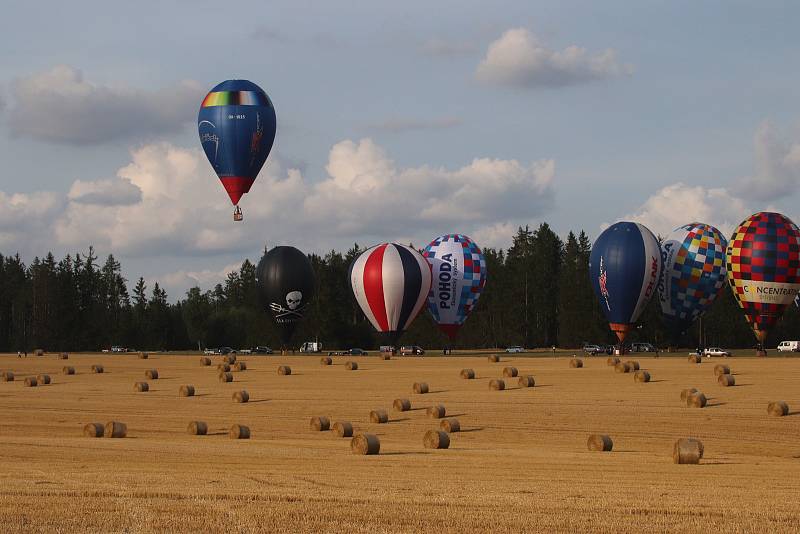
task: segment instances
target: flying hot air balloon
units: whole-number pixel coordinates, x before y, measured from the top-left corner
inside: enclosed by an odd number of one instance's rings
[[[242,212],[238,205],[242,196],[248,192],[271,151],[276,133],[276,117],[273,105],[266,93],[257,85],[247,80],[227,80],[214,87],[203,100],[198,115],[198,130],[201,143],[206,155],[235,207],[234,221],[242,221]]]
[[[659,244],[651,231],[641,224],[630,222],[618,222],[606,229],[595,242],[590,256],[589,277],[602,309],[621,345],[649,301],[656,292],[663,265]]]
[[[727,278],[734,295],[754,333],[759,345],[759,355],[765,356],[764,344],[769,331],[777,322],[787,306],[793,302],[800,289],[800,230],[790,219],[779,213],[759,212],[744,220],[735,231],[729,243],[726,256]]]
[[[314,275],[310,260],[302,251],[290,246],[279,246],[272,249],[263,256],[256,269],[256,284],[263,303],[272,316],[280,331],[284,347],[289,343],[297,323],[302,319],[315,292]]]
[[[725,253],[728,242],[718,229],[710,225],[699,223],[691,223],[675,229],[661,245],[664,268],[664,275],[658,287],[658,293],[663,315],[666,323],[675,335],[683,332],[710,307],[724,286],[726,277]]]
[[[486,260],[479,247],[467,236],[460,234],[448,234],[436,238],[423,250],[423,255],[431,266],[433,283],[428,298],[428,309],[441,330],[448,335],[451,341],[455,339],[457,333],[475,306],[486,283],[487,277]]]
[[[400,336],[409,326],[419,313],[425,303],[431,287],[431,269],[425,258],[413,248],[394,243],[385,243],[369,248],[357,257],[350,268],[349,278],[352,291],[361,309],[378,332],[384,335],[392,345],[396,344]]]

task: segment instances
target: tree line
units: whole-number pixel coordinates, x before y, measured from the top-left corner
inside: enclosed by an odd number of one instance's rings
[[[260,345],[280,347],[280,336],[257,292],[254,263],[245,258],[240,268],[208,292],[194,286],[178,301],[170,304],[167,293],[155,282],[150,288],[141,277],[130,288],[119,263],[111,254],[100,264],[93,247],[88,252],[69,255],[57,261],[51,252],[26,266],[18,255],[0,257],[0,351],[43,349],[53,351],[90,351],[117,345],[146,350],[181,350],[223,346],[245,348]],[[510,346],[579,348],[583,343],[615,343],[587,277],[592,243],[583,231],[561,239],[545,222],[535,229],[519,228],[509,249],[483,249],[487,262],[488,281],[479,302],[460,332],[453,348],[490,348]],[[294,337],[295,347],[307,340],[320,340],[326,348],[377,347],[378,337],[352,297],[347,280],[349,264],[364,250],[356,244],[344,253],[333,250],[324,255],[310,254],[318,291]],[[726,347],[753,347],[753,335],[727,286],[702,321],[702,340],[699,323],[675,339],[664,328],[657,299],[652,300],[628,340],[686,347],[718,345]],[[434,350],[451,344],[425,310],[400,340]],[[800,312],[792,305],[770,336],[767,346],[772,348],[782,339],[800,339]]]

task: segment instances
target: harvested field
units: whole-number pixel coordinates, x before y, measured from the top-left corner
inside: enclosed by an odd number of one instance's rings
[[[376,358],[357,358],[361,373],[335,373],[319,364],[319,356],[253,358],[235,383],[257,400],[231,408],[231,384],[219,383],[215,373],[198,365],[198,355],[154,355],[160,375],[144,396],[130,386],[141,379],[149,361],[108,355],[71,353],[69,362],[84,372],[55,380],[49,387],[25,388],[25,377],[58,373],[55,358],[19,359],[14,355],[0,355],[0,369],[12,370],[19,380],[0,383],[0,519],[5,531],[262,531],[267,524],[274,532],[423,532],[435,525],[444,532],[595,531],[636,532],[760,531],[790,532],[800,523],[800,389],[800,359],[735,357],[736,387],[718,387],[717,378],[706,365],[687,365],[685,353],[679,357],[639,358],[654,379],[645,386],[611,373],[604,357],[586,357],[580,373],[570,368],[565,358],[504,356],[504,362],[536,377],[536,388],[518,387],[515,379],[505,391],[491,391],[486,383],[503,369],[481,357],[398,358],[387,364]],[[450,434],[449,450],[425,449],[422,437],[440,424],[420,409],[397,413],[391,424],[369,423],[369,411],[409,396],[409,386],[423,377],[431,383],[424,405],[443,404],[459,421],[461,431]],[[373,434],[380,439],[379,455],[353,455],[349,441],[333,433],[309,432],[309,420],[320,413],[352,424],[354,434]],[[674,442],[691,436],[705,447],[699,465],[675,465],[672,456]],[[127,427],[126,439],[87,439],[82,432],[88,422],[123,421]],[[708,394],[708,404],[703,410],[687,409],[678,396],[690,386]],[[613,436],[613,451],[601,454],[587,450],[587,436],[597,433]],[[764,408],[778,398],[792,408],[785,417],[770,417]],[[181,383],[194,385],[199,393],[189,402],[179,402],[175,393]],[[232,424],[247,425],[251,439],[229,439]],[[189,435],[187,425],[200,419],[207,424],[207,436]],[[94,362],[111,370],[101,378],[86,372]],[[291,365],[292,377],[278,376],[276,365]],[[459,371],[474,368],[477,380],[463,380]]]

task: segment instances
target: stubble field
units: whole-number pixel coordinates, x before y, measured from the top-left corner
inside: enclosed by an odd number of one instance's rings
[[[584,358],[585,368],[569,368],[568,358],[503,356],[501,363],[489,363],[485,357],[334,358],[333,366],[321,366],[316,356],[246,356],[247,371],[235,372],[233,383],[218,382],[216,365],[201,367],[198,356],[153,354],[145,361],[133,355],[74,354],[64,361],[51,354],[39,357],[0,356],[0,369],[14,371],[14,382],[0,382],[0,523],[3,531],[194,531],[349,532],[692,531],[797,531],[800,520],[800,359],[733,357],[729,361],[737,386],[720,387],[712,370],[718,359],[690,365],[685,358],[636,358],[653,375],[650,384],[635,383],[632,374],[616,374],[603,357]],[[348,439],[309,430],[309,419],[317,414],[352,422],[356,431],[375,433],[381,440],[380,456],[352,455]],[[425,407],[439,403],[461,422],[462,432],[452,434],[449,450],[423,449],[423,434],[440,422],[426,416]],[[700,465],[674,465],[670,454],[674,440],[691,436],[703,440],[706,453]],[[83,424],[112,420],[127,423],[128,437],[120,439],[82,437]],[[487,383],[509,365],[536,378],[534,388],[519,388],[516,378],[506,379],[507,391],[490,391]],[[680,390],[695,386],[709,397],[708,407],[694,410],[681,405]],[[585,442],[591,433],[606,433],[614,439],[613,453],[589,452]],[[769,417],[765,406],[772,400],[785,400],[791,409],[788,417]],[[251,427],[250,440],[230,440],[226,431],[235,422]],[[190,436],[185,429],[192,419],[208,422],[208,436]],[[25,377],[50,373],[52,384],[24,388]],[[380,407],[390,412],[388,424],[369,423],[369,411]],[[392,411],[393,399],[410,398],[412,411]],[[250,393],[250,403],[236,405],[230,396],[242,388]],[[177,391],[182,384],[195,385],[196,396],[181,399]],[[413,382],[428,382],[429,394],[412,394]],[[460,379],[461,368],[474,368],[476,380]],[[136,381],[149,381],[150,392],[135,393]],[[152,367],[160,372],[158,380],[146,380],[144,372]],[[291,365],[291,376],[278,376],[278,365]],[[75,376],[60,374],[63,365],[75,366]],[[346,360],[357,361],[359,370],[345,370]],[[101,364],[106,372],[93,375],[91,365]]]

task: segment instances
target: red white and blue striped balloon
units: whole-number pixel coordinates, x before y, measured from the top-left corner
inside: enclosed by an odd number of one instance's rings
[[[357,258],[351,266],[349,275],[351,288],[359,306],[378,332],[386,333],[394,344],[403,331],[407,329],[426,303],[431,286],[431,268],[425,258],[417,251],[412,248],[397,243],[384,243],[368,249]]]

